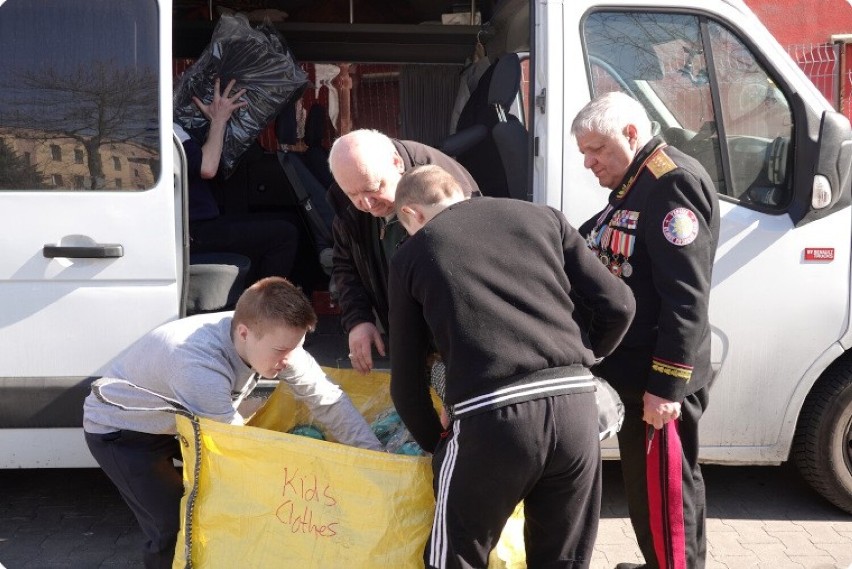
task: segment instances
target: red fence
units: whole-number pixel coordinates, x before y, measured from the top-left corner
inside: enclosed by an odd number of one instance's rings
[[[852,49],[848,46],[841,44],[799,44],[786,46],[788,52],[832,105],[852,120],[852,72],[849,68],[849,62],[852,55]],[[842,50],[848,50],[844,59]],[[842,65],[845,59],[846,65]]]

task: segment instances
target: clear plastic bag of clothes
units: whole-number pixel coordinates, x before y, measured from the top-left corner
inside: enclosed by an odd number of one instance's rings
[[[231,79],[236,79],[234,90],[247,89],[243,99],[249,104],[235,111],[227,124],[220,166],[221,174],[227,177],[232,174],[241,155],[267,125],[286,106],[300,97],[308,82],[307,74],[297,64],[291,52],[275,29],[267,22],[253,29],[244,15],[223,16],[218,21],[210,43],[195,62],[181,77],[174,91],[174,120],[200,144],[204,143],[210,123],[193,102],[193,95],[206,103],[212,102],[215,79],[220,78],[220,88],[224,89]]]
[[[347,393],[355,407],[370,425],[373,432],[389,453],[413,456],[426,456],[425,452],[415,441],[394,407],[389,395],[389,377],[387,373],[373,372],[366,377],[350,369],[323,368],[327,375]],[[306,406],[295,400],[286,388],[276,388],[267,401],[257,412],[248,419],[248,424],[266,429],[279,431],[319,440],[335,440],[328,437],[323,426],[315,422]],[[433,395],[433,403],[436,409],[440,409],[441,404],[437,396]]]

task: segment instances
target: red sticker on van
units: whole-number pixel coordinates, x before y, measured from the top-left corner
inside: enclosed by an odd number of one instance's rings
[[[834,248],[806,248],[804,252],[804,261],[834,261],[835,250]]]

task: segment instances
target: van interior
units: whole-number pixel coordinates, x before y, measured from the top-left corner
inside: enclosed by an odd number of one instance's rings
[[[527,199],[529,142],[526,125],[529,76],[529,25],[528,2],[519,0],[467,2],[413,0],[397,1],[312,1],[300,0],[215,2],[179,0],[174,3],[173,70],[176,84],[207,46],[221,16],[243,13],[252,25],[271,24],[280,34],[300,68],[306,72],[310,83],[299,98],[266,127],[244,153],[230,177],[216,179],[216,196],[223,213],[279,212],[298,224],[303,236],[293,280],[312,296],[321,320],[316,336],[339,335],[335,317],[334,291],[329,291],[329,258],[321,255],[326,240],[304,210],[304,195],[310,197],[312,209],[321,211],[328,206],[317,197],[333,181],[327,166],[328,149],[335,137],[355,129],[376,129],[394,138],[413,140],[433,146],[458,159],[467,168],[487,195]],[[218,258],[207,256],[192,261],[188,313],[230,308],[245,280],[233,255]],[[230,286],[224,297],[216,278],[217,268]],[[346,359],[345,345],[335,352],[334,360]],[[296,168],[287,168],[284,160],[293,162]]]

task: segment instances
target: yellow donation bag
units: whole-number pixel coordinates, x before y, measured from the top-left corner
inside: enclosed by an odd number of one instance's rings
[[[383,567],[397,569],[423,567],[422,554],[431,526],[434,509],[430,458],[371,451],[285,433],[295,425],[310,422],[310,414],[303,404],[296,401],[286,384],[281,383],[244,428],[198,418],[177,417],[184,462],[185,494],[181,503],[181,525],[173,568],[249,568],[350,569]],[[388,393],[388,374],[375,372],[365,377],[351,370],[324,369],[344,389],[369,423],[392,406]],[[494,557],[490,567],[524,567],[523,562],[505,563]]]

